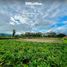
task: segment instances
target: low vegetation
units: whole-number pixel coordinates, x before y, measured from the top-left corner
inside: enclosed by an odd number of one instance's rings
[[[26,42],[22,41],[10,40],[0,40],[0,67],[67,67],[67,46],[66,39],[64,39],[64,43],[60,44],[62,43],[49,43],[35,42]]]

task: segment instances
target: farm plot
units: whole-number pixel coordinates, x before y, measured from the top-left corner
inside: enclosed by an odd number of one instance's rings
[[[40,42],[42,43],[38,42],[27,42],[23,41],[9,40],[0,40],[0,67],[67,67],[67,44],[63,44],[62,42],[62,44],[58,43],[44,43]]]

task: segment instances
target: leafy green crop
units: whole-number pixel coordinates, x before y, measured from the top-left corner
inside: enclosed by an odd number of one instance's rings
[[[43,43],[29,42],[21,42],[13,40],[0,40],[0,67],[67,67],[67,44],[61,44],[59,43],[60,44],[56,43]]]

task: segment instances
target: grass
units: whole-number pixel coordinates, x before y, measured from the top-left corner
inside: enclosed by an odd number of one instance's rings
[[[67,38],[63,38],[65,44],[66,43],[67,45]]]
[[[0,67],[67,67],[67,44],[65,43],[61,43],[63,44],[59,43],[49,43],[35,42],[27,42],[23,41],[9,40],[0,40]],[[65,42],[65,40],[63,41]]]

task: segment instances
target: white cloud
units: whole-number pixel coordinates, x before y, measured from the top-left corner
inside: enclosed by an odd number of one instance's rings
[[[27,24],[27,20],[28,18],[24,15],[15,15],[15,16],[10,18],[10,24],[14,25],[17,24]]]
[[[59,6],[62,5],[59,3],[58,2],[53,2],[53,4],[46,10],[45,15],[43,16],[45,18],[53,15],[53,17],[56,16],[56,14],[58,13],[59,10],[58,9],[59,9]],[[57,10],[57,12],[53,12],[53,10]],[[51,14],[51,12],[53,13],[52,15],[50,15]],[[53,14],[54,14],[54,15]]]
[[[66,33],[67,27],[67,25],[64,25],[62,26],[50,28],[47,32],[51,32],[52,31],[58,33]]]
[[[11,21],[15,22],[15,20],[12,16],[10,19]]]
[[[58,13],[59,15],[60,10],[58,9],[53,13],[52,14],[50,17],[53,18],[57,16]]]
[[[67,15],[66,7],[67,8],[65,5],[65,3],[60,4],[62,3],[58,1],[56,3],[55,1],[51,2],[47,0],[49,2],[45,2],[40,6],[34,6],[39,4],[37,3],[26,3],[26,5],[22,4],[24,3],[20,4],[19,5],[18,0],[16,3],[12,4],[12,3],[8,5],[6,3],[6,6],[3,10],[1,5],[0,7],[0,13],[4,15],[6,18],[5,14],[9,16],[10,17],[10,21],[7,22],[4,20],[5,23],[8,23],[8,22],[12,25],[16,25],[15,28],[18,29],[22,29],[23,28],[25,32],[26,28],[28,30],[32,29],[30,30],[34,31],[32,30],[36,31],[34,30],[40,31],[38,30],[42,31],[44,30],[42,29],[47,30],[48,27],[49,30],[47,31],[61,31],[67,27],[63,28],[65,27],[60,28],[62,27],[57,27],[56,23],[61,23],[57,21],[56,22],[56,18],[58,18],[58,15],[61,16],[65,15],[63,16]],[[50,28],[52,29],[49,29],[51,25],[55,25]],[[67,24],[66,20],[64,23],[65,24]],[[5,19],[4,16],[3,19]],[[5,6],[4,3],[3,5]],[[11,14],[10,16],[8,15]],[[8,26],[9,24],[6,25]],[[9,20],[8,18],[7,20]]]
[[[11,22],[8,24],[15,25],[15,23],[13,22]]]
[[[42,3],[38,2],[25,2],[25,5],[44,5]]]

